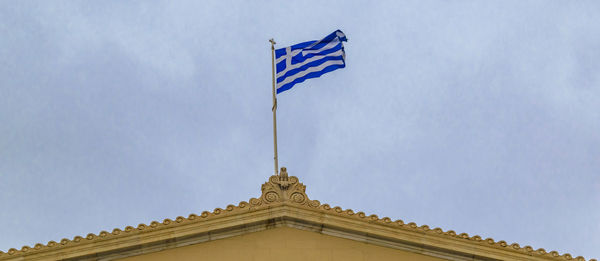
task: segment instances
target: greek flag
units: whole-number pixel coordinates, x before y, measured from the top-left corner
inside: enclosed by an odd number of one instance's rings
[[[342,31],[338,30],[318,41],[310,41],[301,43],[288,47],[275,50],[276,68],[276,87],[278,94],[291,88],[296,84],[311,78],[316,78],[328,72],[345,67],[345,54],[342,42],[348,40]]]

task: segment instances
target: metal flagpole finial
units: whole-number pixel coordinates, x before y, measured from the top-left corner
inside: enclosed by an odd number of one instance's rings
[[[272,45],[275,45],[276,43],[272,37],[270,40],[269,38],[269,43],[270,41]]]

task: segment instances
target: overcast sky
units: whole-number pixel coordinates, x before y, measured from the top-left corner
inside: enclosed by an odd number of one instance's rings
[[[455,231],[591,258],[600,258],[600,17],[599,1],[212,1],[37,1],[4,1],[0,8],[0,241],[0,251],[107,230],[211,210],[260,196],[260,186],[273,172],[270,38],[275,38],[278,48],[321,38],[339,28],[349,37],[345,45],[347,67],[307,81],[278,96],[279,162],[306,185],[309,197],[336,206]]]

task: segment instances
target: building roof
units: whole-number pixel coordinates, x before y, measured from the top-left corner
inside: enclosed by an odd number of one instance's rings
[[[32,247],[24,246],[19,250],[12,248],[6,253],[0,251],[0,260],[73,260],[108,260],[168,249],[279,227],[292,227],[403,250],[453,260],[585,260],[582,256],[574,257],[567,253],[562,255],[555,251],[548,251],[512,243],[460,233],[450,230],[445,231],[440,228],[431,228],[426,225],[419,226],[414,223],[405,223],[401,220],[392,220],[387,217],[380,218],[376,215],[368,215],[364,213],[320,203],[318,200],[312,200],[305,194],[305,187],[296,176],[289,176],[283,167],[281,175],[272,175],[267,182],[262,185],[260,197],[241,202],[237,205],[228,205],[225,209],[218,208],[211,212],[205,211],[199,215],[191,214],[187,218],[180,216],[174,219],[166,219],[161,222],[153,221],[148,224],[140,224],[136,227],[127,226],[123,230],[116,228],[112,232],[102,231],[96,235],[91,233],[84,237],[78,235],[71,240],[65,238],[58,242],[50,241],[46,245],[39,243]]]

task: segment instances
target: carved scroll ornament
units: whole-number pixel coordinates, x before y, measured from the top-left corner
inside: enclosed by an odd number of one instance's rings
[[[288,176],[288,174],[285,167],[282,167],[279,175],[274,175],[269,178],[268,182],[264,183],[261,188],[262,194],[260,198],[252,198],[249,202],[251,206],[257,206],[265,204],[270,204],[280,202],[287,202],[301,205],[305,205],[317,208],[320,204],[320,202],[316,200],[310,200],[305,192],[306,186],[299,182],[298,178],[294,176]]]

